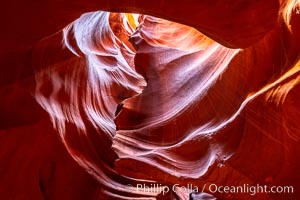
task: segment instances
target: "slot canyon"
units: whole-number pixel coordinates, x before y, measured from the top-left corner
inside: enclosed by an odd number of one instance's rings
[[[165,200],[210,200],[214,199],[229,200],[263,200],[300,199],[300,115],[300,0],[230,0],[176,0],[172,1],[160,0],[73,0],[16,1],[12,0],[1,5],[0,95],[0,199],[7,200],[148,200],[152,199]]]

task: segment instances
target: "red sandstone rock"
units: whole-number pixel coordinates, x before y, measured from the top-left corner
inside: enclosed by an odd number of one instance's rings
[[[294,194],[256,194],[254,199],[296,199],[300,197],[298,171],[300,164],[298,158],[300,134],[299,119],[299,56],[300,40],[299,1],[251,1],[239,0],[229,3],[225,1],[177,1],[170,3],[163,1],[102,1],[80,2],[7,2],[1,15],[2,30],[1,39],[0,109],[1,113],[0,132],[0,199],[152,199],[189,199],[190,192],[182,191],[177,187],[166,194],[159,192],[178,184],[183,187],[192,184],[201,188],[205,184],[213,183],[219,185],[285,185],[294,187]],[[199,196],[222,199],[250,199],[251,195],[241,193],[237,194],[211,193],[207,186]],[[134,23],[133,16],[106,12],[83,13],[97,10],[143,13]],[[151,188],[146,192],[138,189],[141,184]]]

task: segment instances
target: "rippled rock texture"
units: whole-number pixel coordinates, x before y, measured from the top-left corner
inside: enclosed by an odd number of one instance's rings
[[[79,1],[45,1],[41,3],[25,2],[13,6],[14,2],[8,2],[0,16],[4,26],[1,33],[0,128],[0,193],[1,199],[209,199],[300,199],[299,153],[300,131],[300,0],[234,1],[200,1],[193,0],[169,2],[165,1]],[[213,193],[205,186],[211,184],[229,186],[250,185],[293,186],[293,193],[287,194],[259,193],[255,195],[248,193]],[[199,192],[190,192],[199,187]],[[145,192],[140,186],[149,188]]]

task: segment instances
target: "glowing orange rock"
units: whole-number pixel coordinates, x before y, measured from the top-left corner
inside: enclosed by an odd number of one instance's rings
[[[177,199],[187,199],[191,196],[226,199],[249,199],[249,194],[214,193],[207,187],[202,190],[201,186],[210,183],[221,185],[285,185],[295,187],[292,194],[257,193],[255,199],[277,199],[286,198],[297,199],[299,195],[299,161],[296,155],[299,151],[299,92],[300,46],[299,1],[251,1],[238,0],[230,3],[223,1],[177,1],[168,4],[164,1],[151,2],[151,1],[42,2],[34,7],[28,2],[14,6],[14,12],[3,12],[1,19],[7,31],[1,32],[1,84],[0,89],[1,133],[0,169],[1,199],[133,199],[138,198]],[[139,15],[103,12],[84,12],[99,10],[143,13]],[[180,189],[191,185],[196,186],[187,191]],[[142,184],[148,191],[141,189]]]

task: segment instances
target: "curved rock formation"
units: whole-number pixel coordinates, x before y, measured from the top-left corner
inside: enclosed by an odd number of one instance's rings
[[[2,147],[0,153],[1,169],[1,185],[0,194],[3,199],[226,199],[297,199],[300,195],[298,170],[300,166],[297,156],[299,149],[299,116],[300,22],[300,0],[274,1],[252,1],[238,0],[229,4],[224,1],[176,1],[171,4],[164,1],[151,2],[145,1],[103,1],[97,2],[59,2],[42,2],[36,6],[17,5],[14,12],[33,12],[17,19],[11,12],[3,11],[5,19],[12,18],[10,24],[4,20],[8,30],[2,33],[1,70],[1,139]],[[244,185],[293,186],[293,193],[258,193],[253,196],[249,192],[231,193],[211,192],[209,184],[233,186]],[[30,28],[25,28],[25,20],[31,20]],[[125,14],[121,12],[135,12],[141,14]],[[182,190],[186,186],[194,186],[186,190]]]

